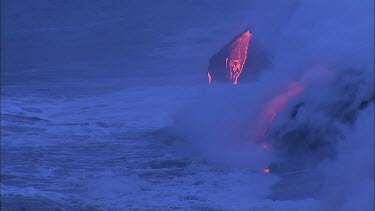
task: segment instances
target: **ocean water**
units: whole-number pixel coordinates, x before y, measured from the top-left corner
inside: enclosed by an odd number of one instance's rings
[[[340,125],[339,139],[350,144],[338,147],[338,158],[321,163],[317,168],[267,174],[262,171],[276,155],[257,154],[258,147],[239,145],[225,128],[238,128],[237,121],[250,130],[252,125],[246,125],[248,119],[255,119],[254,112],[263,107],[271,96],[277,95],[283,86],[299,77],[305,66],[313,61],[325,62],[340,75],[343,66],[358,69],[366,80],[357,81],[349,79],[349,90],[353,87],[355,97],[337,92],[321,93],[321,87],[334,90],[331,85],[317,83],[302,96],[290,102],[273,127],[277,133],[281,127],[283,132],[308,122],[321,129],[339,124],[326,115],[325,109],[332,104],[352,99],[348,109],[353,109],[364,100],[373,105],[373,81],[366,76],[372,76],[373,62],[373,47],[366,40],[373,39],[373,30],[365,20],[374,13],[365,9],[374,4],[369,1],[357,4],[345,1],[338,7],[319,1],[315,4],[296,1],[273,6],[254,1],[204,1],[200,2],[180,1],[54,1],[40,0],[31,2],[7,0],[2,2],[1,115],[1,210],[212,210],[352,210],[359,203],[369,210],[373,208],[373,161],[373,147],[351,147],[359,143],[365,146],[373,146],[373,120],[366,114],[374,112],[371,106],[356,113],[356,121],[350,125]],[[209,58],[235,35],[250,25],[253,31],[254,40],[270,52],[272,64],[258,80],[234,88],[230,86],[208,86],[206,75]],[[361,38],[347,46],[338,45],[330,35],[342,32],[346,16],[358,18],[346,23],[350,26],[338,43],[348,43],[353,34]],[[301,111],[301,118],[291,124],[287,114],[300,99],[312,104]],[[323,29],[332,28],[321,36],[329,39],[310,39],[310,33]],[[313,12],[323,5],[329,7],[318,16]],[[354,182],[353,177],[361,178],[362,183]],[[301,53],[297,51],[302,45],[306,50]],[[367,169],[359,175],[359,167]],[[333,55],[322,60],[327,52]],[[217,119],[226,121],[217,125]],[[352,63],[345,60],[351,55]]]
[[[76,91],[73,96],[2,96],[2,205],[4,210],[130,210],[153,210],[194,209],[198,210],[223,209],[245,209],[254,208],[264,210],[269,210],[267,195],[272,181],[277,181],[276,177],[249,169],[224,167],[210,162],[190,148],[188,144],[180,141],[167,132],[171,125],[173,112],[187,101],[193,101],[195,96],[207,86],[162,86],[144,88],[129,88],[101,94],[80,94]]]

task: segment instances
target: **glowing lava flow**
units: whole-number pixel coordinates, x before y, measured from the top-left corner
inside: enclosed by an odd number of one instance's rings
[[[242,72],[245,62],[246,62],[249,44],[252,35],[249,30],[246,30],[230,47],[230,51],[229,58],[226,59],[226,63],[227,69],[228,71],[228,60],[229,62],[229,77],[233,82],[233,84],[238,84],[238,79]]]
[[[208,71],[208,80],[210,85],[213,80],[224,81],[229,82],[233,84],[238,84],[238,80],[241,74],[244,69],[248,55],[249,44],[251,39],[252,35],[249,29],[248,29],[243,32],[235,37],[231,42],[223,47],[218,53],[211,57],[209,66]]]
[[[263,112],[255,130],[253,130],[251,135],[253,139],[258,140],[264,136],[272,122],[274,121],[277,115],[285,106],[289,100],[304,91],[305,88],[315,79],[329,78],[333,73],[327,67],[320,65],[315,65],[305,71],[300,80],[296,82],[289,83],[287,90],[286,90],[279,94],[270,101],[266,106]]]
[[[268,167],[264,169],[263,172],[266,173],[270,173],[270,167],[269,169]]]
[[[300,81],[301,82],[294,83],[290,83],[287,90],[283,92],[275,97],[267,104],[259,122],[256,128],[252,133],[252,137],[258,139],[264,136],[269,126],[275,119],[278,113],[283,109],[290,98],[291,98],[297,95],[302,92],[305,88],[304,84]]]
[[[212,78],[210,72],[207,73],[208,77],[208,84],[211,85],[211,82]]]
[[[259,140],[264,137],[268,129],[271,124],[275,119],[278,113],[283,109],[290,98],[294,97],[300,93],[305,89],[304,84],[300,81],[297,83],[290,83],[287,90],[286,90],[272,99],[266,106],[264,112],[263,112],[260,120],[256,128],[252,133],[252,138],[256,139],[254,140]],[[268,143],[263,143],[259,146],[266,150],[272,150],[272,145]],[[267,174],[271,172],[271,168],[267,167],[263,169],[263,172]]]

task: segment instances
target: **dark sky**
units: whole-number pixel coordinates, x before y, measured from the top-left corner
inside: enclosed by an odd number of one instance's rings
[[[164,1],[114,0],[110,1],[74,0],[35,0],[31,1],[23,0],[3,0],[2,5],[2,40],[2,74],[12,82],[27,78],[29,82],[41,79],[53,80],[57,78],[92,77],[116,77],[120,76],[133,77],[148,77],[152,76],[178,74],[187,71],[180,68],[189,66],[195,74],[204,73],[208,63],[207,59],[230,37],[238,33],[246,25],[241,18],[249,1],[212,1],[208,0],[200,1]],[[203,57],[199,55],[198,48],[186,50],[186,46],[200,46],[206,50]],[[230,23],[228,27],[219,27],[224,23]],[[223,31],[229,32],[234,29],[233,33],[222,34]],[[187,37],[181,35],[189,33]]]

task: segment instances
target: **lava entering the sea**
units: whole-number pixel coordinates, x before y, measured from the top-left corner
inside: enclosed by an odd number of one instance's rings
[[[278,114],[282,111],[288,102],[288,101],[297,96],[305,90],[314,79],[320,80],[324,77],[329,79],[331,72],[327,67],[320,65],[316,65],[306,70],[298,81],[292,82],[289,83],[287,88],[273,98],[267,103],[255,128],[251,133],[251,137],[256,140],[258,140],[265,136],[266,133],[271,124],[276,118]]]
[[[278,113],[283,110],[283,109],[289,100],[304,91],[306,85],[302,81],[298,81],[298,82],[291,83],[287,86],[289,87],[281,93],[276,96],[270,101],[267,104],[264,110],[256,128],[252,133],[252,137],[256,139],[258,139],[264,136],[268,129],[270,125],[275,119]]]

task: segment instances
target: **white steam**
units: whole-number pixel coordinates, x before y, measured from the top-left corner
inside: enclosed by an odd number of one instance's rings
[[[337,160],[324,163],[318,168],[325,174],[325,179],[321,197],[322,201],[322,206],[327,210],[357,210],[357,208],[366,211],[374,210],[374,125],[374,109],[372,104],[370,107],[359,114],[357,121],[353,128],[348,128],[346,131],[346,136],[344,140],[338,144],[338,149],[339,151]]]
[[[253,42],[259,43],[268,53],[271,60],[270,66],[262,72],[257,81],[250,84],[241,84],[235,87],[222,85],[213,86],[203,93],[198,100],[181,111],[176,117],[176,129],[178,134],[193,143],[211,160],[258,169],[263,167],[276,158],[272,153],[262,150],[249,138],[248,134],[256,122],[267,101],[284,89],[290,81],[299,81],[310,68],[324,67],[326,75],[309,75],[310,84],[307,90],[286,105],[284,113],[280,114],[272,129],[276,130],[282,128],[286,130],[308,124],[316,128],[337,130],[337,157],[333,160],[326,161],[316,168],[325,179],[319,199],[321,208],[327,210],[355,210],[360,207],[364,210],[374,210],[374,186],[374,111],[373,107],[374,85],[374,10],[373,0],[296,1],[255,1],[250,5],[247,22],[253,33]],[[345,112],[354,111],[354,120],[350,124],[342,123],[341,117],[333,115],[335,110],[341,109]],[[306,103],[292,124],[289,113],[297,101]],[[369,101],[366,109],[360,111],[359,106],[362,101]],[[350,71],[354,72],[356,78],[350,76]],[[338,77],[341,84],[337,86]]]

